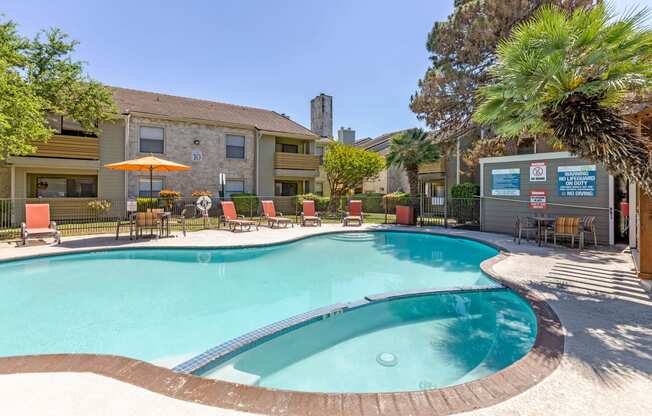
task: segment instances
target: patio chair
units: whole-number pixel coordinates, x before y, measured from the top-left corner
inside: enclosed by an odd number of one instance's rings
[[[269,227],[273,228],[276,224],[279,228],[282,223],[286,229],[288,225],[293,225],[291,218],[284,217],[281,212],[276,212],[274,202],[275,201],[269,200],[267,201],[262,201],[263,213],[261,220],[266,219]]]
[[[598,248],[597,247],[597,236],[595,224],[596,216],[586,216],[582,218],[581,224],[582,230],[581,229],[582,234],[593,234],[594,247]],[[583,241],[586,241],[585,237]]]
[[[548,233],[552,231],[553,237],[553,244],[557,246],[557,237],[569,238],[571,242],[571,247],[574,247],[575,238],[577,238],[579,242],[579,248],[583,249],[583,234],[581,231],[581,219],[576,217],[557,217],[551,230],[546,229],[544,239],[547,244]]]
[[[143,237],[143,230],[150,230],[150,235],[154,236],[154,230],[160,232],[160,224],[157,213],[151,212],[138,212],[133,214],[133,222],[135,229],[135,238]],[[156,233],[156,238],[158,238],[160,234]]]
[[[527,217],[517,216],[514,227],[513,241],[518,242],[519,246],[524,233],[526,241],[530,241],[530,233],[533,233],[535,236],[538,232],[538,226],[536,222]]]
[[[362,201],[360,200],[351,200],[349,203],[349,211],[347,211],[342,221],[343,226],[348,226],[352,222],[357,222],[357,226],[361,226],[363,222]]]
[[[29,238],[42,237],[53,237],[55,242],[60,245],[61,241],[61,234],[55,222],[50,220],[49,204],[25,204],[25,211],[26,221],[21,224],[21,234],[23,245],[27,247]]]
[[[232,232],[235,232],[237,227],[240,226],[240,230],[244,232],[244,227],[247,227],[247,231],[251,230],[251,226],[255,226],[258,231],[258,224],[254,221],[246,220],[243,215],[237,215],[236,209],[234,203],[231,201],[221,201],[221,203],[223,214],[220,218],[220,223],[224,222]],[[218,223],[218,229],[220,226]]]
[[[318,212],[315,209],[315,202],[312,200],[304,200],[302,206],[303,204],[301,215],[301,225],[305,226],[309,223],[320,226],[322,225],[322,222]]]

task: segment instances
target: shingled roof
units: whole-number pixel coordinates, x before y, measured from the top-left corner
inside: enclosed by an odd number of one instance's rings
[[[179,118],[238,124],[254,127],[265,131],[317,137],[314,133],[301,125],[273,111],[256,108],[210,101],[116,87],[111,87],[116,104],[122,113],[134,112],[174,118]]]
[[[359,140],[354,143],[355,146],[367,150],[377,152],[381,151],[387,148],[391,143],[392,138],[397,134],[405,132],[408,129],[405,129],[384,134],[375,138],[367,138]]]

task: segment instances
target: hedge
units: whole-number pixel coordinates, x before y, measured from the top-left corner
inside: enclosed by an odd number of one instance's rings
[[[254,216],[258,214],[259,201],[258,197],[254,194],[246,193],[235,193],[230,195],[233,202],[239,215],[254,215]]]
[[[479,185],[470,182],[466,182],[461,184],[455,185],[451,188],[451,196],[454,198],[472,198],[479,195],[480,190]]]
[[[301,208],[304,200],[311,200],[315,201],[316,210],[320,212],[326,212],[329,208],[330,198],[328,197],[321,196],[311,193],[301,194],[296,196],[296,203],[298,208],[298,212],[301,212]]]

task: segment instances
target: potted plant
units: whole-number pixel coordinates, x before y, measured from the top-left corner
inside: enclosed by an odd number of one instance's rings
[[[174,203],[177,199],[181,197],[181,193],[173,190],[167,189],[162,189],[159,193],[160,202],[164,208],[168,211],[170,211],[174,205]]]

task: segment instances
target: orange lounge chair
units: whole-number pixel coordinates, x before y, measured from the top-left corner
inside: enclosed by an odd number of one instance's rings
[[[263,210],[263,214],[262,218],[266,219],[270,228],[273,228],[275,224],[280,227],[282,223],[286,228],[288,224],[293,225],[292,220],[289,218],[283,217],[283,214],[280,212],[277,213],[275,209],[274,201],[270,200],[266,201],[262,201]]]
[[[315,209],[315,205],[314,201],[310,200],[303,200],[303,209],[301,215],[301,225],[304,226],[308,223],[315,225],[321,226],[321,219]]]
[[[56,243],[61,244],[61,235],[57,228],[56,223],[50,220],[49,204],[26,204],[25,207],[26,222],[21,224],[21,233],[23,245],[28,245],[28,239],[34,237],[53,237]]]
[[[244,232],[244,227],[247,227],[248,232],[254,225],[258,230],[258,225],[255,221],[245,220],[243,215],[237,215],[236,209],[234,203],[231,201],[221,201],[221,203],[223,214],[220,218],[220,222],[224,222],[232,232],[235,232],[237,227],[240,226],[240,230]],[[219,223],[218,226],[219,229]]]
[[[350,225],[350,222],[357,222],[358,226],[361,226],[363,222],[362,204],[362,200],[351,200],[349,203],[349,210],[346,214],[342,221],[344,226]]]

